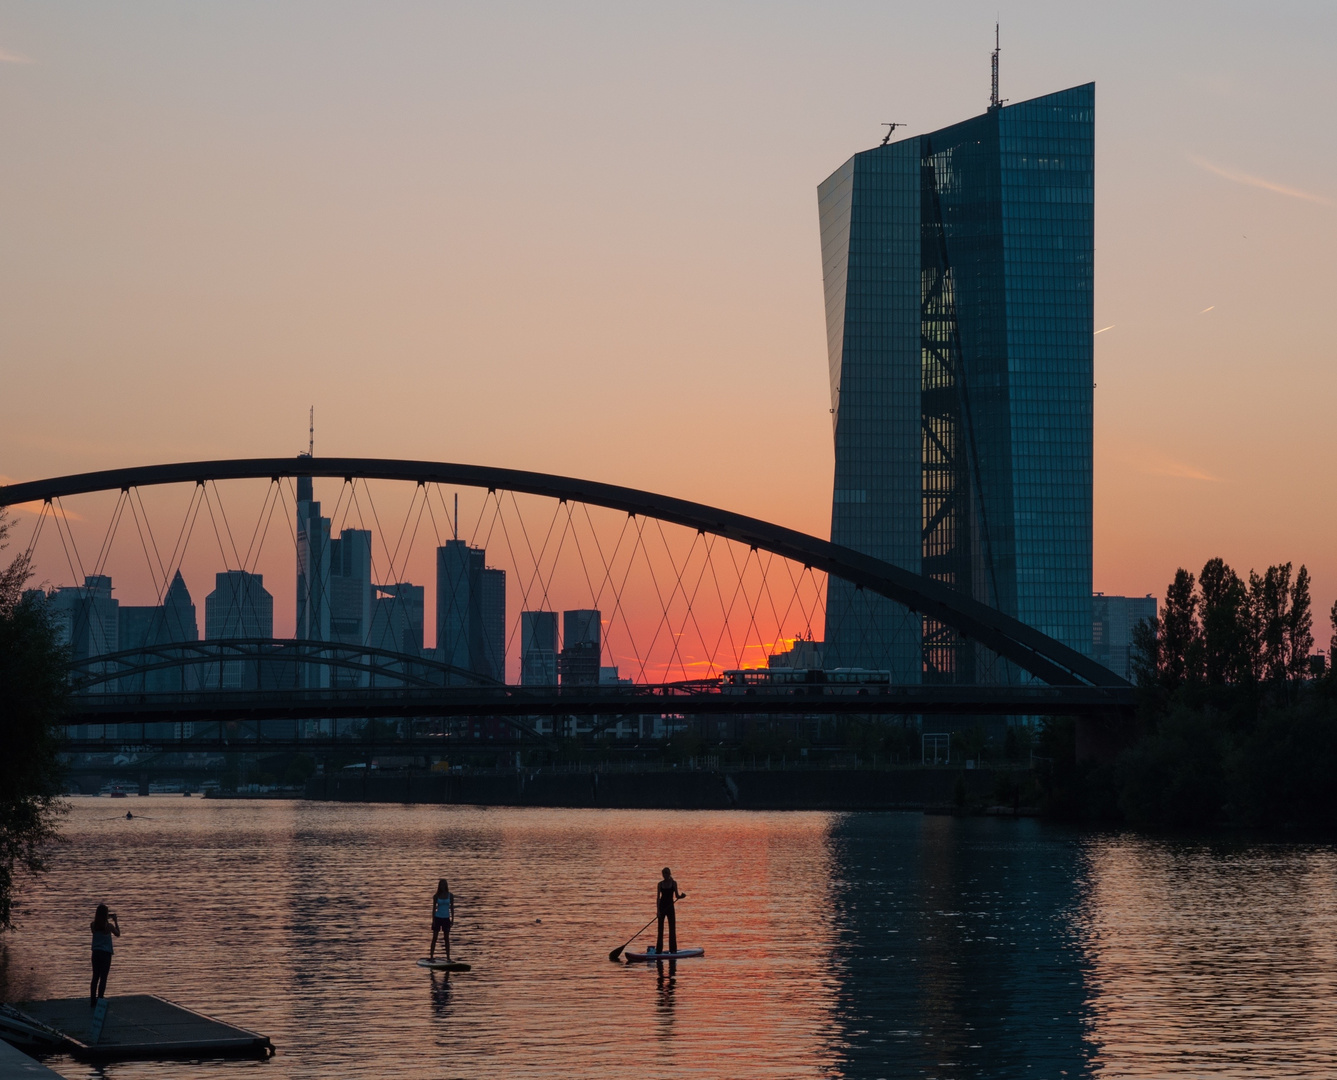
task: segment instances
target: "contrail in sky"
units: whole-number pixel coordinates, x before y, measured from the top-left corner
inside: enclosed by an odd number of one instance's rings
[[[19,54],[0,49],[0,62],[22,64],[29,64],[34,63],[33,59]]]
[[[1306,200],[1322,205],[1331,205],[1331,201],[1324,197],[1220,166],[1195,155],[1189,155],[1189,160],[1197,166],[1233,182],[1248,186],[1256,187],[1294,198]]]
[[[1112,324],[1094,332],[1093,336],[1104,332],[1107,330],[1114,328],[1114,324]]]

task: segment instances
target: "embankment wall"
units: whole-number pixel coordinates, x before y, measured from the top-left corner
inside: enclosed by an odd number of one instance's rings
[[[683,771],[482,774],[371,773],[360,775],[339,774],[312,777],[306,785],[306,797],[313,800],[511,806],[671,809],[804,809],[849,810],[917,809],[953,806],[963,786],[966,803],[992,802],[998,775],[995,771],[918,768],[888,770]]]

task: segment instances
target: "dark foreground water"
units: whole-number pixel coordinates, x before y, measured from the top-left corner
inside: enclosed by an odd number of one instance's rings
[[[8,999],[86,993],[91,909],[105,898],[122,917],[110,991],[157,993],[271,1036],[280,1053],[271,1062],[125,1063],[94,1069],[59,1057],[50,1063],[68,1077],[684,1077],[1337,1077],[1337,858],[1330,847],[1207,845],[1076,835],[1032,822],[877,814],[593,811],[214,801],[158,798],[76,799],[51,874],[28,893],[20,930],[7,941],[3,971]],[[610,964],[605,956],[650,916],[658,869],[670,863],[690,898],[680,906],[680,944],[705,946],[707,956],[664,969]],[[413,965],[429,943],[429,899],[439,875],[449,876],[460,907],[454,954],[475,964],[470,974],[434,975]]]

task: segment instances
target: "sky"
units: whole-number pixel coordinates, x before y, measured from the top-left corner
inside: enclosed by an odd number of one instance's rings
[[[1002,95],[1013,101],[1096,81],[1096,382],[1094,587],[1107,593],[1161,594],[1175,569],[1219,555],[1241,570],[1291,560],[1313,573],[1320,644],[1337,587],[1333,297],[1337,276],[1336,6],[1329,3],[676,4],[167,3],[0,3],[0,472],[11,480],[162,461],[291,454],[306,447],[307,408],[315,406],[317,453],[477,462],[554,472],[662,491],[828,535],[832,456],[815,186],[896,120],[913,136],[984,111],[995,16],[1002,22]]]

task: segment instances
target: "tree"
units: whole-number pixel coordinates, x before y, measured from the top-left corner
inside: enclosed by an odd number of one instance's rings
[[[1253,675],[1250,620],[1249,593],[1243,581],[1221,558],[1214,558],[1205,563],[1200,577],[1203,672],[1206,683],[1211,686],[1240,684],[1250,681]]]
[[[62,768],[59,759],[59,723],[67,695],[66,652],[41,592],[25,595],[22,588],[32,573],[27,554],[19,556],[0,572],[0,930],[12,928],[17,876],[23,872],[38,873],[45,869],[44,852],[58,836],[56,825],[65,808],[59,799]],[[12,523],[0,509],[0,551],[6,547]]]

